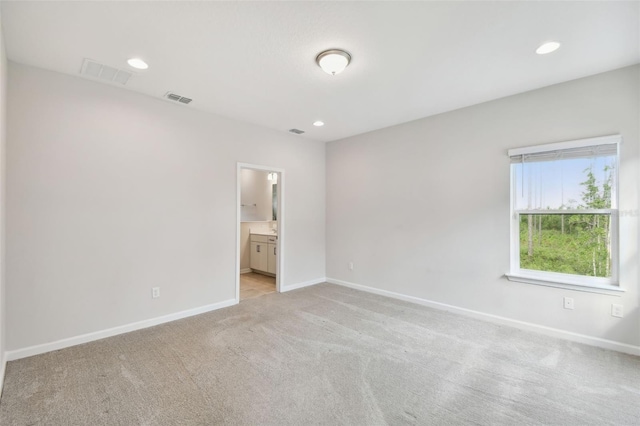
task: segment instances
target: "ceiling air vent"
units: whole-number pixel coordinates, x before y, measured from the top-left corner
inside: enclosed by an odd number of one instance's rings
[[[122,85],[126,85],[130,78],[134,74],[128,71],[108,66],[89,59],[84,59],[80,73],[83,76],[103,81]]]
[[[165,99],[166,98],[173,101],[179,102],[185,104],[189,104],[193,100],[171,92],[167,92],[165,95]]]
[[[302,134],[306,132],[304,131],[299,129],[293,128],[288,131],[295,134]]]

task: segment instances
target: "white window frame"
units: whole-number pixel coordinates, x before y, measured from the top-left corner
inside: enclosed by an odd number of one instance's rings
[[[510,235],[511,239],[510,250],[510,272],[504,275],[512,281],[583,291],[608,294],[616,294],[624,291],[619,284],[618,272],[619,268],[619,222],[618,217],[619,183],[618,179],[619,173],[620,145],[622,141],[621,135],[607,136],[532,146],[513,149],[508,151],[509,158],[521,155],[532,154],[610,144],[616,144],[616,163],[614,172],[615,186],[612,195],[612,209],[581,209],[580,214],[608,214],[611,218],[611,277],[597,277],[524,269],[520,269],[520,214],[568,214],[575,210],[515,210],[514,196],[517,184],[512,173],[510,179]]]

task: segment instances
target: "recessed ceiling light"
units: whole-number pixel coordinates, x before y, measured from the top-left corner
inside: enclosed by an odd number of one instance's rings
[[[335,75],[343,71],[350,62],[351,58],[350,54],[342,50],[332,49],[320,53],[316,58],[317,63],[327,74]]]
[[[137,69],[144,70],[148,68],[148,64],[143,60],[139,58],[129,58],[127,62],[130,66]]]
[[[550,41],[545,43],[541,45],[536,49],[536,53],[540,55],[548,54],[549,53],[553,52],[559,48],[561,43],[553,41]]]
[[[324,126],[325,123],[322,121],[315,121],[313,124],[314,126],[319,127]]]

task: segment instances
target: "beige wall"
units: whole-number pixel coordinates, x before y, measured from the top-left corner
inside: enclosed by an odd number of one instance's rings
[[[638,213],[640,156],[639,151],[639,67],[635,66],[544,88],[327,144],[327,277],[493,315],[632,345],[640,345],[639,240]],[[619,297],[509,282],[502,276],[509,270],[509,148],[613,134],[623,135],[620,171],[620,282],[627,292]],[[610,316],[611,303],[624,304],[624,319]],[[563,295],[575,298],[575,309],[571,311],[562,308]],[[349,271],[347,264],[354,261],[354,271]]]
[[[7,350],[14,350],[141,321],[235,298],[237,199],[237,163],[268,164],[286,171],[286,234],[282,235],[285,260],[281,281],[286,286],[325,277],[325,144],[199,112],[192,108],[75,77],[9,63],[9,129],[7,151],[7,300]],[[151,287],[161,287],[161,298],[151,299]]]

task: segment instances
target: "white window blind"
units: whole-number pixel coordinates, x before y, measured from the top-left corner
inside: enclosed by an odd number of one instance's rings
[[[575,142],[560,143],[510,150],[509,154],[512,165],[513,192],[512,197],[514,211],[535,211],[592,210],[613,209],[617,208],[617,165],[619,136],[589,139],[585,145],[577,146]]]
[[[529,153],[510,155],[511,163],[534,162],[555,161],[564,159],[589,158],[612,156],[617,155],[618,145],[617,143],[610,143],[606,144],[584,147],[561,149],[557,149],[550,151]]]

